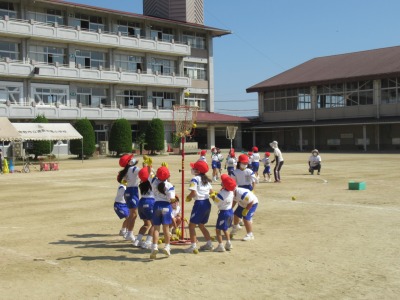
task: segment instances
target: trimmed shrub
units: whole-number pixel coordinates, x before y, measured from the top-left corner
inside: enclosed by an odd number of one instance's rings
[[[164,124],[162,120],[158,118],[155,118],[149,123],[146,129],[146,143],[144,146],[145,150],[147,150],[151,151],[151,155],[155,153],[155,151],[160,151],[164,149]]]
[[[128,153],[132,152],[132,135],[131,126],[129,122],[125,119],[117,119],[112,126],[110,134],[109,145],[109,150],[116,152],[118,157],[122,153]]]
[[[33,141],[32,144],[32,149],[26,151],[30,154],[34,154],[36,159],[38,158],[36,157],[46,154],[50,154],[53,150],[54,146],[53,141],[43,140],[45,141]],[[33,123],[49,123],[48,119],[43,115],[38,115],[33,121]]]
[[[91,157],[96,149],[95,140],[95,134],[94,129],[90,121],[86,117],[85,119],[81,119],[77,121],[74,125],[75,129],[82,135],[83,139],[83,156],[88,158]],[[72,154],[76,155],[80,158],[82,158],[82,140],[71,140],[70,145],[70,150]]]

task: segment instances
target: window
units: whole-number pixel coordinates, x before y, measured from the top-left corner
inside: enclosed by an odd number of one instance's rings
[[[291,89],[285,89],[272,91],[268,91],[264,93],[264,112],[282,111],[299,110],[304,110],[311,109],[311,96],[309,88],[293,88]]]
[[[207,95],[203,94],[190,94],[190,95],[184,98],[185,102],[185,105],[196,106],[198,106],[200,110],[204,110],[203,111],[207,109]]]
[[[23,89],[22,84],[18,83],[1,82],[0,85],[0,104],[5,104],[8,100],[12,104],[23,104],[22,91]]]
[[[152,27],[150,33],[151,39],[158,39],[159,41],[172,42],[172,41],[174,38],[173,32],[172,29],[168,28],[162,28],[157,26],[153,26],[155,27]]]
[[[184,65],[184,75],[190,78],[194,79],[207,80],[206,68],[206,64],[190,62],[185,62]]]
[[[381,80],[381,103],[385,104],[400,103],[400,79],[398,78],[387,78]]]
[[[105,68],[107,61],[107,57],[106,53],[94,51],[82,50],[76,50],[75,55],[75,61],[77,66],[80,65],[84,68],[97,69],[101,66]]]
[[[15,7],[14,3],[10,2],[5,2],[1,1],[0,4],[0,17],[4,18],[4,16],[8,16],[11,18],[17,18],[16,8]]]
[[[83,106],[95,107],[99,107],[101,105],[99,104],[105,105],[107,101],[107,95],[108,91],[107,89],[99,88],[94,88],[78,87],[77,94],[77,102],[81,104]]]
[[[58,63],[62,65],[65,64],[65,49],[56,47],[46,46],[33,45],[29,46],[29,57],[34,60],[38,62],[40,62],[48,64],[53,64]]]
[[[18,43],[12,42],[0,41],[0,58],[9,58],[13,60],[19,60],[20,56],[20,47]]]
[[[320,108],[330,108],[341,107],[345,106],[345,100],[344,85],[342,84],[335,84],[331,85],[319,86],[317,89],[317,107]]]
[[[67,101],[69,93],[69,87],[65,86],[56,86],[40,84],[36,84],[32,86],[32,95],[35,103],[39,105],[54,105],[56,104],[67,105]]]
[[[155,58],[151,58],[151,68],[153,72],[153,73],[158,72],[163,75],[172,75],[175,71],[175,61],[166,59]]]
[[[135,73],[139,71],[137,70],[143,70],[143,57],[139,56],[126,55],[122,54],[118,54],[116,55],[115,56],[115,66],[118,70],[120,67],[123,72],[133,72]]]
[[[124,107],[133,108],[137,108],[140,104],[143,108],[145,106],[144,99],[144,92],[142,91],[128,90],[117,90],[116,96],[117,102],[118,104],[122,104]]]
[[[119,33],[120,31],[122,35],[127,36],[134,36],[141,35],[142,27],[140,23],[133,22],[122,20],[118,20],[117,24],[118,24],[117,30]]]
[[[153,100],[153,106],[155,109],[158,105],[159,108],[172,109],[173,105],[175,105],[176,99],[176,95],[175,93],[167,92],[153,92],[152,98]]]
[[[65,13],[60,10],[52,9],[47,9],[46,12],[42,13],[40,12],[30,11],[26,14],[28,19],[32,19],[38,22],[50,24],[54,24],[57,23],[60,25],[65,25],[65,19],[64,14]]]
[[[183,42],[186,44],[191,44],[189,45],[193,48],[201,49],[205,49],[206,41],[205,35],[193,32],[183,32]]]
[[[86,14],[76,13],[75,15],[75,19],[72,20],[72,25],[75,26],[79,26],[82,28],[81,29],[93,31],[98,31],[100,28],[103,32],[105,29],[105,24],[104,26],[105,20],[100,16],[91,16]]]

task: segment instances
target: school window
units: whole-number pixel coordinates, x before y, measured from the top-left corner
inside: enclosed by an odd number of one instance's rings
[[[162,75],[172,75],[175,71],[175,61],[166,59],[154,58],[153,59],[152,57],[150,66],[153,73],[156,73],[157,72]]]
[[[101,66],[105,67],[107,63],[107,54],[102,52],[95,51],[81,50],[76,50],[75,55],[75,61],[77,66],[79,67],[79,64],[82,68],[97,69]]]
[[[118,20],[117,25],[117,30],[119,33],[120,31],[123,36],[135,36],[135,38],[138,34],[140,37],[142,30],[141,26],[142,27],[140,23],[133,22],[122,20]]]
[[[153,92],[152,97],[153,102],[153,106],[155,109],[158,105],[159,108],[169,109],[172,109],[176,102],[176,93],[166,92]]]
[[[60,25],[65,25],[65,19],[64,14],[65,13],[60,10],[52,9],[47,9],[46,12],[39,12],[31,11],[27,12],[27,19],[32,19],[38,22],[50,24],[54,24],[56,23]]]
[[[193,48],[200,49],[205,49],[206,42],[206,38],[204,34],[201,34],[193,32],[183,32],[182,39],[183,37],[183,43],[188,44]]]
[[[103,17],[99,16],[93,16],[85,14],[77,13],[75,13],[75,17],[71,22],[73,27],[74,26],[80,26],[82,30],[98,31],[100,28],[103,32],[105,29],[105,21]]]
[[[92,107],[99,107],[101,103],[102,105],[106,105],[107,101],[107,96],[108,90],[106,89],[100,88],[96,88],[78,87],[77,92],[77,102],[79,103],[83,106]]]
[[[155,40],[156,39],[160,41],[171,42],[174,38],[173,30],[170,28],[162,28],[157,26],[153,26],[150,32],[151,39]]]
[[[55,86],[40,84],[36,84],[32,86],[32,96],[36,104],[41,105],[57,105],[55,104],[67,105],[67,101],[69,92],[69,87],[65,86]]]
[[[0,104],[4,104],[8,101],[12,104],[18,105],[22,105],[24,104],[22,96],[22,91],[23,89],[22,84],[18,83],[1,82],[0,85]]]
[[[329,85],[319,86],[317,89],[317,108],[330,108],[341,107],[345,106],[345,99],[344,84],[333,84]]]
[[[400,103],[400,78],[387,78],[381,80],[381,103],[383,104],[387,104]]]
[[[12,42],[0,41],[0,58],[4,59],[5,58],[9,58],[12,60],[19,60],[20,56],[20,46],[18,43]]]
[[[309,88],[295,88],[291,89],[286,89],[264,92],[264,111],[267,112],[280,111],[303,110],[311,109],[311,96]]]
[[[11,18],[17,18],[16,8],[14,3],[10,2],[1,1],[0,4],[0,17],[4,18],[4,16],[8,16]]]
[[[116,95],[116,99],[118,104],[122,104],[124,107],[131,108],[137,108],[140,104],[143,108],[145,106],[144,103],[144,91],[126,90],[117,90]]]
[[[203,80],[207,80],[207,74],[206,69],[207,71],[207,66],[206,64],[190,62],[185,62],[184,65],[184,75],[190,78],[194,79]]]
[[[31,59],[37,62],[45,63],[46,64],[53,64],[58,63],[61,65],[65,64],[65,50],[64,48],[45,46],[34,45],[30,45],[29,48],[29,54],[28,54]]]
[[[190,94],[189,96],[185,96],[184,101],[185,99],[185,105],[194,106],[198,106],[200,111],[201,110],[204,111],[207,107],[207,95],[201,94]]]
[[[126,55],[122,54],[118,54],[116,55],[115,56],[115,66],[118,71],[120,68],[122,72],[132,72],[137,73],[139,69],[141,72],[143,69],[143,57],[139,56]]]

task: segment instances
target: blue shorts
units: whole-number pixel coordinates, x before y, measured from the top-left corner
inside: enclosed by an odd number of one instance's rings
[[[114,202],[114,210],[116,214],[117,214],[120,219],[127,218],[129,215],[129,210],[126,204],[127,203],[124,203]]]
[[[209,200],[208,199],[206,200],[196,200],[195,202],[191,213],[190,222],[194,224],[206,224],[208,221],[211,210],[211,204]]]
[[[239,187],[247,189],[251,191],[253,190],[253,186],[250,184],[248,185],[239,185]]]
[[[243,212],[244,208],[240,206],[239,205],[236,209],[234,213],[237,217],[242,218],[248,221],[251,221],[252,218],[255,213],[256,209],[257,209],[258,203],[257,203],[253,205],[246,216],[247,217],[243,217],[242,214],[242,210]]]
[[[254,172],[258,172],[259,168],[259,162],[252,162],[252,169]]]
[[[216,225],[216,229],[224,231],[226,231],[230,228],[232,224],[233,214],[233,210],[231,209],[227,210],[223,210],[219,211]]]
[[[139,200],[138,211],[140,219],[145,220],[152,220],[154,204],[155,202],[154,198],[142,198]]]
[[[271,174],[270,170],[270,166],[265,166],[264,169],[263,174]]]
[[[233,174],[234,168],[235,167],[227,167],[227,171],[229,176],[231,176]]]
[[[153,209],[152,223],[156,226],[164,225],[168,225],[172,224],[172,218],[171,214],[172,212],[172,208],[169,202],[163,201],[155,201]]]
[[[125,200],[127,205],[129,209],[134,209],[138,207],[139,199],[139,194],[138,187],[127,187],[125,192],[124,195]]]
[[[221,162],[217,161],[212,161],[212,169],[221,169]]]

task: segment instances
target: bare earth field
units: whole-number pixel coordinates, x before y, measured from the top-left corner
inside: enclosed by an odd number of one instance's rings
[[[400,299],[400,154],[321,154],[323,161],[322,174],[312,176],[307,173],[308,153],[285,153],[281,184],[260,182],[255,190],[260,202],[254,221],[255,241],[244,242],[240,240],[245,234],[243,229],[233,241],[233,251],[223,253],[201,252],[197,255],[183,253],[184,246],[172,246],[171,256],[167,258],[161,253],[154,262],[149,259],[150,251],[135,248],[117,234],[122,223],[113,212],[113,203],[117,188],[116,174],[120,169],[116,158],[91,159],[83,162],[73,159],[60,160],[60,171],[5,174],[0,176],[0,299],[321,299]],[[181,156],[155,156],[154,165],[159,166],[162,161],[168,162],[172,173],[171,182],[176,185],[177,195],[181,196],[180,169]],[[348,180],[365,181],[368,188],[362,191],[348,190]],[[189,162],[196,161],[199,155],[188,155],[186,159],[186,183],[190,179]],[[214,235],[217,210],[214,205],[208,228]],[[189,217],[192,204],[185,205],[185,216]],[[135,235],[141,222],[137,221],[134,231]],[[200,245],[204,241],[197,228]]]

